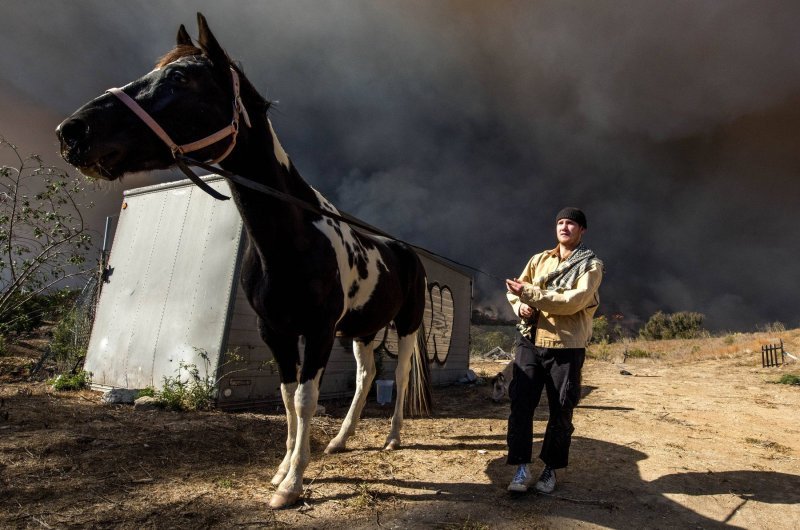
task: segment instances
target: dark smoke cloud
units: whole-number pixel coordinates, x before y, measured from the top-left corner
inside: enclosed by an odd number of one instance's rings
[[[645,319],[656,310],[705,312],[711,328],[747,329],[772,321],[800,325],[796,258],[800,236],[795,211],[800,195],[800,110],[800,34],[796,30],[800,5],[792,2],[421,2],[314,1],[246,2],[29,2],[3,7],[6,26],[0,36],[0,104],[11,97],[38,110],[29,119],[0,117],[0,133],[12,138],[40,130],[48,155],[57,151],[48,116],[64,116],[109,86],[120,85],[143,73],[171,46],[179,23],[195,34],[194,11],[203,10],[220,41],[267,97],[280,101],[272,118],[282,142],[305,177],[342,208],[402,238],[504,277],[517,274],[531,254],[554,244],[553,215],[564,205],[581,205],[590,217],[587,241],[606,262],[602,313],[623,312],[630,320]],[[505,309],[502,283],[478,276],[477,302]],[[121,190],[105,191],[115,210]]]

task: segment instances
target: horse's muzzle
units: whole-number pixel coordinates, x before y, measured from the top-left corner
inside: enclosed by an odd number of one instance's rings
[[[57,126],[56,133],[60,143],[60,153],[63,159],[89,177],[99,179],[110,180],[114,178],[106,168],[107,164],[103,162],[115,157],[112,149],[99,150],[93,143],[91,136],[91,128],[88,123],[79,117],[73,115]]]
[[[88,152],[89,125],[82,120],[74,117],[70,117],[56,127],[56,134],[60,143],[60,152],[62,157],[69,163],[78,167],[86,166],[85,156]]]

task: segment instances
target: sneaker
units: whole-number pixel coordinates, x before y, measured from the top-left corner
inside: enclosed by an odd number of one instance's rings
[[[551,493],[554,491],[556,484],[556,475],[555,470],[551,468],[546,466],[543,471],[535,485],[536,491],[543,493]]]
[[[528,491],[532,478],[527,463],[519,465],[515,474],[508,486],[508,491],[511,492],[523,493]]]

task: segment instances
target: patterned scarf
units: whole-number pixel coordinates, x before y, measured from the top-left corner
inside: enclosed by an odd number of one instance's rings
[[[597,259],[595,253],[581,243],[571,254],[567,260],[562,263],[552,272],[541,278],[536,279],[540,288],[562,292],[574,288],[577,279],[589,269]]]
[[[560,292],[574,288],[577,279],[591,266],[598,260],[595,254],[581,243],[572,253],[569,258],[560,265],[552,272],[533,281],[540,289],[555,290]],[[521,334],[530,340],[534,340],[535,331],[538,325],[540,311],[534,308],[534,315],[528,319],[523,319],[516,325]]]

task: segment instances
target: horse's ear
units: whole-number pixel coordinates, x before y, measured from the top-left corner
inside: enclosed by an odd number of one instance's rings
[[[177,45],[193,46],[191,38],[183,24],[181,24],[177,36]]]
[[[198,43],[200,48],[216,66],[225,66],[226,70],[230,61],[225,52],[219,44],[208,26],[206,19],[199,11],[197,14],[199,33]]]

